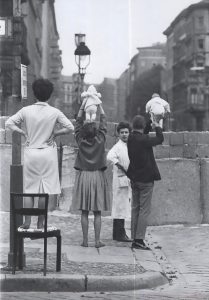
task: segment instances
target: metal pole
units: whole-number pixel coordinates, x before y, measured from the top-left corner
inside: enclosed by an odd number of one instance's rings
[[[21,48],[19,42],[15,35],[18,37],[21,32],[22,24],[22,17],[15,15],[15,10],[12,11],[14,12],[13,19],[13,28],[19,28],[14,30],[13,43],[13,60],[12,83],[12,107],[9,113],[12,114],[19,110],[22,106],[21,101],[21,66]],[[23,192],[23,167],[21,164],[21,136],[17,133],[13,133],[12,138],[12,164],[10,168],[10,192],[21,193]],[[11,212],[11,202],[10,204],[10,251],[8,254],[8,265],[10,268],[13,264],[14,247],[14,243],[13,238],[14,238],[13,225],[13,220]],[[17,247],[17,249],[22,248],[22,253],[18,252],[17,261],[17,265],[19,265],[19,258],[21,257],[20,261],[24,263],[19,267],[22,268],[25,264],[25,256],[24,249],[22,243],[22,247]],[[17,226],[20,226],[23,222],[23,217],[19,216],[17,220]],[[19,198],[17,204],[18,207],[22,207],[23,203],[23,198]],[[13,7],[17,7],[15,5],[19,3],[18,0],[13,2]],[[14,41],[18,41],[17,43]]]
[[[84,78],[85,74],[83,73],[80,74],[81,82],[81,92],[83,92],[84,88]]]
[[[63,146],[61,141],[58,149],[58,162],[59,178],[60,185],[61,187],[62,179],[62,168],[63,152]],[[60,197],[57,197],[57,208],[59,208],[60,204]]]
[[[80,65],[81,59],[79,55],[79,64],[78,69],[79,73],[78,84],[79,82],[78,87],[78,100],[77,98],[78,109],[79,111],[79,107],[81,103],[80,102],[81,87],[81,70]]]
[[[12,164],[10,167],[10,192],[21,193],[23,193],[23,167],[21,164],[21,137],[18,133],[14,132],[13,131],[12,140]],[[8,254],[8,266],[12,266],[13,262],[14,246],[13,240],[14,236],[13,229],[13,220],[11,212],[11,202],[10,205],[10,251]],[[23,267],[25,264],[25,255],[23,246],[22,244],[22,248],[23,252],[21,253],[18,252],[17,258],[17,262],[19,261],[19,257],[22,256],[21,260],[23,263]],[[22,225],[23,221],[23,217],[18,215],[17,220],[17,226],[18,226]],[[23,205],[23,199],[18,197],[17,203],[17,207],[22,207]],[[17,108],[18,104],[17,99],[16,100],[13,96],[14,103],[14,107]],[[17,71],[16,73],[15,71],[16,75],[17,77]],[[19,247],[16,248],[19,249]]]

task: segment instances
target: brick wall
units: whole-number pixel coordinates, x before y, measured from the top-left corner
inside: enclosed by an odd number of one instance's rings
[[[165,158],[183,158],[187,159],[204,158],[209,158],[209,131],[203,132],[164,132],[164,140],[163,144],[155,147],[154,148],[155,157],[158,159]],[[113,123],[109,122],[107,125],[107,131],[106,150],[110,149],[117,141],[117,130],[116,132],[117,123]],[[8,117],[0,117],[0,143],[11,144],[12,140],[12,135],[10,131],[5,131],[5,122]],[[60,144],[73,147],[77,147],[73,134],[62,136],[56,139],[58,147]],[[149,136],[155,136],[155,132],[151,132]]]
[[[155,147],[154,148],[155,157],[158,159],[165,158],[183,158],[187,159],[204,158],[209,158],[209,131],[205,132],[188,132],[164,132],[164,140],[163,144]],[[117,130],[116,132],[117,123],[108,123],[107,130],[108,128],[106,144],[106,149],[110,149],[117,141]],[[63,136],[57,139],[58,146],[60,142],[64,145],[73,146],[77,147],[73,136],[71,135],[69,136]],[[155,136],[155,132],[151,132],[149,136]]]

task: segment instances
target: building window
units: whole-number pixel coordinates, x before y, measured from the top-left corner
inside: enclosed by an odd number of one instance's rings
[[[192,88],[191,91],[191,104],[196,105],[203,106],[204,104],[204,94],[201,92],[198,93],[196,88]]]
[[[200,50],[204,50],[204,39],[198,39],[198,47]]]
[[[65,101],[63,102],[67,103],[68,101],[68,96],[69,95],[65,94]]]
[[[197,104],[197,91],[194,87],[192,90],[191,88],[191,104]]]
[[[204,105],[204,95],[205,94],[201,93],[200,92],[198,102],[200,105]]]
[[[199,27],[203,27],[204,25],[204,17],[203,16],[199,16],[198,19],[198,25]]]
[[[135,78],[134,74],[132,74],[131,77],[131,81],[134,82]]]

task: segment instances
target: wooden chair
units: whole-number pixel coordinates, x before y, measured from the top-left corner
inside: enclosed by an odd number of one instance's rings
[[[13,267],[12,272],[14,275],[16,270],[17,254],[17,244],[19,248],[19,253],[22,253],[22,246],[25,238],[38,239],[44,239],[44,267],[43,271],[45,277],[46,276],[47,262],[47,238],[52,237],[57,237],[57,243],[56,266],[56,270],[57,272],[61,270],[61,234],[60,230],[55,227],[47,227],[48,209],[48,203],[49,195],[47,194],[11,193],[11,208],[13,224],[14,249],[13,262]],[[21,215],[23,216],[27,215],[32,216],[37,216],[44,215],[44,229],[27,229],[17,228],[17,215]],[[45,199],[45,206],[43,209],[37,208],[25,208],[21,207],[21,208],[17,207],[16,202],[18,197],[41,197]],[[20,254],[19,259],[19,269],[23,265],[22,258]]]

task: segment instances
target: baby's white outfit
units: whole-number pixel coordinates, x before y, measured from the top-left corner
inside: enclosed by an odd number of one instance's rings
[[[103,102],[99,99],[101,96],[101,94],[97,92],[94,86],[92,84],[85,93],[84,91],[81,95],[82,98],[84,98],[85,105],[84,106],[84,110],[86,114],[86,121],[87,121],[91,122],[96,120],[96,118],[97,106]]]
[[[149,113],[151,117],[152,122],[156,122],[155,121],[159,122],[161,129],[163,126],[163,118],[164,118],[166,113],[170,113],[170,106],[168,102],[158,96],[156,96],[147,102],[146,107],[146,113]]]

